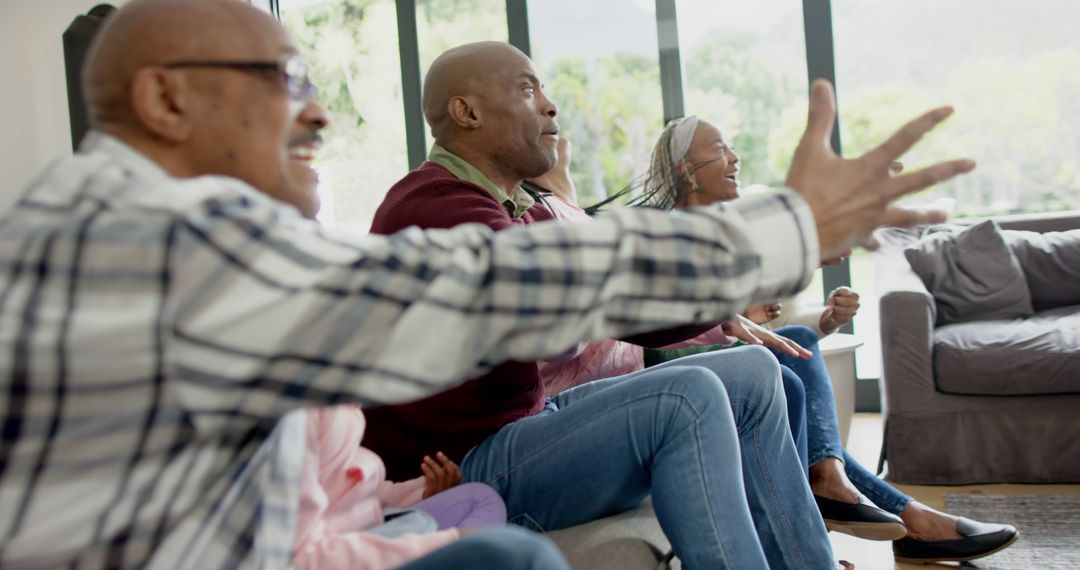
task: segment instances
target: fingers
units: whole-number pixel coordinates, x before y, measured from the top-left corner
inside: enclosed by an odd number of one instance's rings
[[[908,122],[879,146],[866,153],[863,158],[870,160],[873,165],[879,167],[888,167],[898,158],[906,152],[926,134],[953,113],[953,107],[945,106],[927,112],[919,117]]]
[[[760,345],[764,343],[755,333],[755,329],[760,329],[760,327],[745,317],[739,316],[737,320],[737,324],[732,328],[733,336],[750,344]]]
[[[791,356],[804,359],[808,359],[812,357],[811,353],[792,340],[768,331],[767,335],[763,335],[764,345],[774,348]]]
[[[896,175],[901,173],[904,169],[904,164],[899,161],[893,161],[889,167],[889,173],[892,175]]]
[[[834,258],[823,260],[821,263],[822,266],[838,266],[842,264],[846,258],[852,254],[852,249],[848,248],[842,253],[838,256]]]
[[[823,144],[827,149],[831,137],[836,114],[835,96],[831,83],[823,79],[819,79],[812,82],[807,126],[803,136],[803,142],[816,145]]]
[[[812,353],[791,339],[777,335],[779,338],[784,340],[789,347],[794,351],[793,355],[803,359],[808,359],[812,358]]]
[[[883,225],[893,227],[907,227],[930,224],[942,223],[947,220],[947,215],[944,211],[938,210],[928,210],[899,207],[893,207],[886,210],[885,217]]]
[[[438,478],[434,471],[428,466],[427,461],[429,458],[425,457],[421,464],[421,468],[425,481],[425,487],[421,497],[425,499],[436,494],[441,491],[438,482]]]
[[[929,187],[960,174],[969,172],[975,168],[976,164],[972,159],[959,159],[938,163],[911,173],[894,177],[890,180],[884,198],[890,202],[900,197]]]
[[[445,477],[445,469],[429,456],[424,456],[421,467],[423,472],[425,473],[425,478],[434,479],[437,482],[441,482]],[[431,477],[428,478],[428,473],[431,473]]]
[[[440,462],[446,473],[447,488],[457,485],[462,480],[462,474],[459,466],[451,460],[440,451],[437,454],[437,458]]]

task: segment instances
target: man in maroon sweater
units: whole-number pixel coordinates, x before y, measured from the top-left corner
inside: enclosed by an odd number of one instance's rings
[[[461,464],[466,480],[490,482],[506,499],[511,517],[549,531],[629,509],[652,492],[661,523],[686,567],[757,566],[819,567],[833,558],[787,430],[777,366],[752,349],[727,356],[741,361],[728,367],[742,374],[720,380],[714,369],[669,367],[590,385],[546,401],[536,362],[509,361],[450,391],[413,403],[367,410],[370,427],[363,443],[384,458],[391,479],[411,478],[422,457],[440,450]],[[432,66],[425,82],[424,109],[436,140],[428,160],[391,189],[375,215],[371,232],[388,235],[413,225],[426,229],[449,228],[465,223],[482,223],[497,231],[515,226],[555,220],[545,203],[522,190],[520,180],[546,172],[554,163],[557,138],[556,107],[546,97],[528,58],[507,44],[486,43],[464,46],[441,56]],[[739,433],[745,446],[757,443],[756,453],[766,448],[773,461],[753,461],[746,474],[758,481],[784,482],[779,485],[745,485],[750,497],[743,494]],[[627,339],[648,346],[661,346],[696,336],[710,327],[696,326]],[[756,531],[749,511],[765,513],[755,517],[762,531]]]

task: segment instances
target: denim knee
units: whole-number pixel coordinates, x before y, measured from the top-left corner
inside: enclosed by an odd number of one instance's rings
[[[664,369],[672,374],[669,384],[665,391],[672,393],[680,393],[690,402],[705,404],[720,401],[726,405],[727,399],[727,391],[723,383],[715,372],[704,366],[685,365]]]
[[[767,402],[774,400],[782,393],[782,381],[779,362],[770,350],[762,346],[752,345],[740,348],[740,358],[745,359],[743,364],[744,370],[753,371],[744,378],[729,378],[733,380],[744,382],[743,391],[760,401]]]
[[[806,404],[806,391],[803,380],[791,369],[786,366],[781,366],[781,379],[784,393],[788,403],[789,407],[804,408]]]
[[[820,341],[816,332],[809,327],[800,325],[790,325],[778,329],[774,332],[794,341],[801,346],[809,350]]]

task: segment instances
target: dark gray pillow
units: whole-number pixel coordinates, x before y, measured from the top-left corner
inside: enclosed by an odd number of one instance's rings
[[[933,233],[904,250],[905,255],[915,273],[919,275],[936,302],[938,324],[977,320],[1005,319],[1031,316],[1033,312],[1030,294],[1024,275],[1015,256],[1007,245],[999,228],[994,220],[988,220],[961,231]]]
[[[1080,304],[1080,230],[1041,233],[1029,231],[1005,230],[1003,233],[1025,276],[1031,296],[1032,304],[1037,311],[1062,306]]]

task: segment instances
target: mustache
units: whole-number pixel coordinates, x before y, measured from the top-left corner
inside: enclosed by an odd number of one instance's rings
[[[288,146],[297,146],[304,145],[321,146],[324,141],[323,137],[318,131],[309,131],[291,137],[288,142]]]

